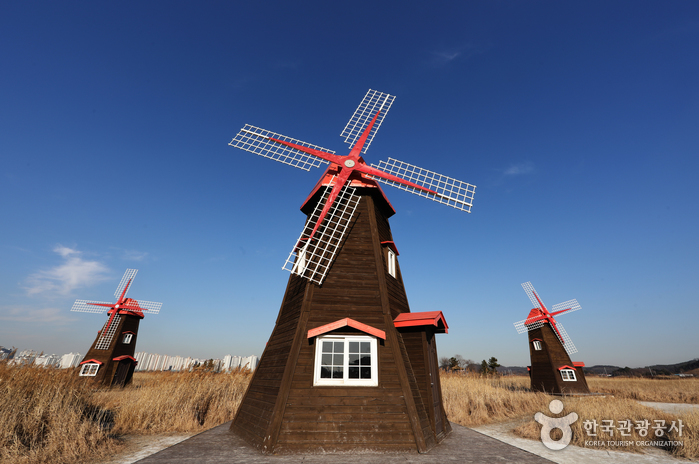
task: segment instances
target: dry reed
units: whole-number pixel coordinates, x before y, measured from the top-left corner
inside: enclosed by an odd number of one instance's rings
[[[699,379],[695,378],[636,378],[620,377],[610,378],[588,377],[587,381],[591,391],[610,394],[618,398],[625,398],[644,401],[699,404]]]
[[[529,390],[529,379],[525,377],[509,377],[491,376],[485,377],[472,373],[460,374],[442,373],[440,377],[444,404],[447,416],[451,422],[470,427],[512,419],[535,413],[548,405],[551,397],[542,393],[534,393]]]
[[[91,462],[119,448],[117,436],[128,434],[146,434],[176,432],[199,432],[223,423],[234,416],[250,379],[248,371],[225,374],[202,372],[170,373],[137,373],[132,384],[122,389],[97,388],[74,371],[8,366],[0,362],[0,462],[11,464],[56,463],[60,464]],[[584,420],[647,420],[664,419],[668,424],[681,418],[684,426],[681,438],[676,432],[667,433],[666,439],[683,441],[683,445],[669,449],[677,457],[699,458],[699,413],[670,415],[641,405],[632,400],[697,403],[698,380],[602,379],[590,378],[589,382],[593,391],[607,391],[615,396],[600,397],[564,398],[565,409],[561,416],[575,410],[579,418],[573,426],[575,444],[582,446],[588,437],[583,427]],[[548,409],[552,396],[529,391],[529,377],[505,377],[442,373],[441,380],[445,408],[450,421],[469,427],[518,419],[529,421],[515,430],[518,435],[536,440],[540,439],[540,425],[532,420],[536,412],[552,415]],[[640,447],[616,447],[623,451],[640,451]],[[631,440],[641,439],[636,431]]]
[[[194,371],[179,373],[163,372],[136,374],[132,384],[123,389],[105,390],[96,395],[96,401],[103,407],[114,411],[115,417],[113,433],[128,434],[133,433],[146,434],[170,432],[200,432],[232,419],[236,411],[249,382],[249,371],[240,371],[229,374],[221,374]]]
[[[88,385],[70,370],[58,370],[29,367],[9,367],[4,363],[0,363],[0,462],[17,464],[42,463],[68,463],[83,462],[87,459],[102,456],[118,448],[118,443],[109,437],[106,429],[101,426],[109,416],[91,402],[92,391]]]

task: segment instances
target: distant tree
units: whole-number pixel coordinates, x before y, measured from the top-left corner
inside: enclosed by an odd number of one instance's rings
[[[501,366],[498,362],[497,358],[493,357],[491,357],[488,362],[488,368],[490,372],[494,374],[497,373],[497,368]]]
[[[439,360],[439,368],[447,371],[450,365],[450,358],[446,357],[440,357]]]
[[[486,360],[483,360],[480,366],[480,372],[481,374],[486,375],[489,373],[489,369],[488,364]]]

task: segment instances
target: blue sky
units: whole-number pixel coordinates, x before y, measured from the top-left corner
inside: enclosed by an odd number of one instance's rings
[[[347,154],[339,134],[369,87],[398,97],[365,157],[369,163],[393,157],[478,186],[471,215],[389,187],[384,189],[397,211],[391,224],[412,311],[443,310],[451,331],[438,339],[439,356],[458,354],[478,361],[495,355],[503,365],[528,365],[527,336],[517,334],[512,324],[525,318],[532,306],[519,284],[530,280],[548,306],[576,297],[583,310],[559,318],[577,346],[576,361],[634,366],[685,361],[699,356],[698,213],[695,175],[699,172],[699,5],[694,2],[498,2],[264,2],[4,2],[0,16],[0,216],[0,344],[57,353],[86,352],[106,316],[69,312],[75,298],[109,301],[126,267],[140,269],[129,296],[163,303],[162,311],[143,320],[137,350],[196,357],[260,354],[272,330],[289,274],[280,269],[305,222],[299,208],[322,171],[307,173],[227,146],[228,141],[247,123]]]

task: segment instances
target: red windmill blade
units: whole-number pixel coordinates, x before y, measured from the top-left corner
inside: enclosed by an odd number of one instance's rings
[[[76,300],[71,310],[78,312],[101,313],[108,309],[109,318],[100,332],[100,337],[96,347],[98,349],[107,349],[110,345],[119,321],[120,315],[126,311],[130,312],[141,313],[147,311],[152,314],[157,314],[163,303],[140,301],[125,297],[138,271],[135,269],[127,269],[122,279],[115,292],[115,295],[118,299],[116,303],[112,303],[86,300]]]
[[[330,166],[321,179],[321,183],[330,176],[327,186],[329,191],[322,199],[322,208],[311,215],[312,225],[308,232],[309,221],[283,268],[299,274],[321,284],[329,267],[356,206],[352,184],[377,186],[374,181],[379,180],[385,183],[470,213],[475,186],[391,159],[385,168],[367,165],[361,155],[367,150],[395,97],[381,92],[369,90],[342,133],[346,142],[352,144],[351,152],[345,156],[336,155],[332,152],[313,145],[246,125],[233,139],[229,145],[306,170],[324,163]],[[318,274],[317,279],[309,277],[304,271],[310,261],[322,265],[324,271]],[[330,230],[329,234],[323,232],[320,238],[316,235],[320,229]],[[404,167],[411,166],[412,171]]]
[[[557,304],[552,307],[553,312],[549,312],[536,292],[531,282],[521,284],[530,299],[535,306],[530,312],[529,316],[525,320],[514,323],[517,332],[521,333],[537,329],[548,323],[553,329],[566,351],[570,355],[576,353],[577,349],[561,324],[555,320],[554,316],[575,311],[581,308],[576,299],[569,300],[565,302]]]

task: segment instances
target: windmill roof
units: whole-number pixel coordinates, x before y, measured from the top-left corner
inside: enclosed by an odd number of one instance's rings
[[[390,217],[395,214],[395,210],[386,196],[383,190],[377,182],[363,175],[352,175],[349,180],[350,186],[358,188],[377,188],[385,202],[386,210],[386,217]],[[329,186],[331,178],[339,172],[336,165],[331,165],[324,173],[300,208],[305,214],[309,214],[312,210],[313,207],[312,200],[319,192],[321,188]]]
[[[533,319],[537,318],[543,315],[540,309],[538,308],[533,308],[530,312],[525,321],[525,325],[530,323],[530,320]],[[533,321],[536,322],[547,322],[545,321],[547,320],[543,319],[538,321]]]
[[[437,327],[436,333],[448,333],[448,326],[442,312],[440,311],[430,311],[432,312],[403,313],[397,316],[394,320],[394,327],[410,327],[430,325]]]

